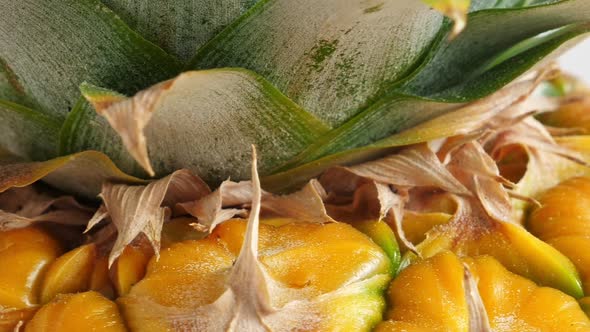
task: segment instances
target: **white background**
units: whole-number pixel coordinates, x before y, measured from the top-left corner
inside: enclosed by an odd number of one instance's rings
[[[584,41],[563,55],[560,59],[560,64],[562,69],[583,79],[590,84],[590,37]]]

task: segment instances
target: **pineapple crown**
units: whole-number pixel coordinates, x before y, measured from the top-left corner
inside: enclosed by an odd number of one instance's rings
[[[334,164],[347,164],[373,158],[398,147],[443,137],[444,133],[431,128],[427,135],[412,128],[500,89],[590,30],[590,9],[586,0],[486,1],[417,1],[300,0],[166,1],[87,0],[1,1],[4,10],[0,14],[0,146],[10,155],[40,161],[86,150],[101,150],[124,172],[137,176],[168,174],[180,168],[188,168],[214,185],[229,177],[236,179],[249,178],[249,146],[258,146],[263,186],[279,191],[300,184]],[[455,20],[450,20],[428,6],[433,6]]]

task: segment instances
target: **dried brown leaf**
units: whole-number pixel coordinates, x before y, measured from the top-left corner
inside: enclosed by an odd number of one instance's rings
[[[230,273],[226,291],[212,306],[218,305],[226,308],[231,302],[231,318],[227,325],[227,330],[234,331],[265,331],[270,330],[262,318],[276,311],[271,304],[269,289],[270,278],[258,259],[259,216],[261,207],[262,192],[257,170],[256,152],[253,147],[252,166],[252,204],[244,240],[238,257]]]
[[[38,181],[42,180],[57,188],[66,192],[94,199],[99,192],[104,181],[119,181],[127,183],[146,183],[142,180],[128,175],[119,170],[113,162],[105,155],[96,151],[86,151],[41,162],[32,162],[12,161],[8,163],[0,163],[0,193],[14,187],[25,187]],[[4,154],[1,161],[5,161]]]
[[[452,174],[464,184],[478,198],[488,215],[498,221],[510,222],[512,219],[512,207],[508,192],[502,184],[510,181],[504,179],[499,175],[499,171],[494,161],[477,142],[470,142],[455,151],[451,157],[448,167]]]
[[[164,178],[145,185],[133,185],[105,183],[101,194],[104,203],[104,207],[98,210],[90,223],[90,227],[96,225],[99,221],[108,216],[117,229],[118,235],[109,257],[109,266],[121,254],[126,245],[130,244],[140,233],[144,233],[150,242],[156,255],[159,256],[161,229],[163,224],[170,214],[170,207],[178,203],[197,200],[210,192],[205,183],[187,170],[179,170]]]
[[[280,195],[264,195],[262,201],[262,207],[263,211],[271,212],[275,215],[292,218],[299,221],[314,223],[325,223],[336,222],[328,214],[325,207],[324,202],[327,196],[326,192],[320,183],[315,179],[311,181],[299,191],[288,195],[278,196]]]
[[[244,181],[237,183],[228,180],[222,183],[220,187],[210,195],[196,201],[179,204],[180,208],[187,213],[198,219],[199,223],[194,225],[197,230],[205,232],[210,232],[219,224],[236,216],[246,216],[248,211],[244,207],[250,203],[252,199],[251,181]],[[301,221],[322,223],[335,222],[332,218],[328,216],[323,201],[327,195],[317,180],[311,180],[306,186],[299,191],[288,195],[274,195],[263,191],[261,207],[263,211],[277,216],[286,217]]]
[[[486,131],[494,118],[501,114],[507,113],[517,107],[526,102],[535,90],[547,77],[551,76],[555,72],[550,68],[536,74],[532,79],[527,79],[516,82],[500,90],[489,96],[465,105],[458,109],[417,125],[412,128],[395,135],[380,142],[380,146],[387,145],[395,142],[395,146],[401,146],[405,142],[411,144],[417,141],[422,142],[457,136],[470,135],[475,135]],[[530,109],[525,104],[524,109]]]
[[[31,186],[19,188],[12,188],[0,194],[0,230],[7,230],[26,227],[36,223],[47,222],[68,225],[85,225],[92,215],[93,209],[80,204],[71,196],[56,196],[41,191]]]
[[[492,156],[501,148],[511,145],[519,145],[529,147],[527,148],[546,152],[560,156],[582,165],[587,164],[583,156],[579,153],[575,151],[559,145],[543,125],[533,118],[530,117],[512,126],[501,132],[499,132],[491,150]]]
[[[350,192],[358,187],[361,178],[369,179],[380,183],[393,185],[399,187],[435,187],[453,193],[464,195],[470,195],[469,191],[458,181],[452,175],[440,161],[434,152],[424,143],[407,148],[396,154],[391,155],[384,158],[349,167],[335,167],[327,171],[321,176],[320,181],[328,191],[340,193]]]
[[[150,121],[154,111],[154,107],[159,100],[162,93],[171,87],[172,81],[165,81],[138,93],[132,98],[119,97],[97,93],[86,93],[85,96],[89,102],[93,105],[97,113],[103,116],[120,136],[124,145],[131,155],[150,176],[155,175],[149,158],[144,130]]]
[[[236,216],[246,216],[247,210],[240,207],[252,201],[252,193],[250,181],[234,182],[227,180],[222,183],[219,188],[212,193],[200,199],[179,204],[179,207],[189,214],[198,219],[198,224],[195,224],[195,228],[200,231],[209,233],[219,224]]]

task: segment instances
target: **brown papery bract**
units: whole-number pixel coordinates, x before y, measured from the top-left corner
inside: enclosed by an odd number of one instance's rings
[[[86,224],[92,215],[94,209],[80,204],[71,196],[58,196],[53,193],[45,192],[35,186],[28,186],[26,187],[9,189],[5,192],[0,194],[0,231],[4,231],[19,228],[23,228],[38,223],[47,222],[75,226],[82,226]]]
[[[164,178],[145,185],[139,185],[133,186],[121,184],[104,183],[101,195],[105,206],[98,210],[88,226],[88,231],[108,215],[119,232],[109,257],[109,266],[120,255],[126,245],[130,244],[140,233],[145,234],[153,247],[155,254],[159,255],[162,225],[170,215],[170,207],[178,203],[194,200],[204,196],[210,192],[206,184],[187,170],[180,170]]]

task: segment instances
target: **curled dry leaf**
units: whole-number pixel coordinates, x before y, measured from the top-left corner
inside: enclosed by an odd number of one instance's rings
[[[347,222],[353,222],[367,220],[380,220],[385,218],[389,211],[397,205],[401,205],[403,211],[403,199],[392,191],[389,186],[371,181],[366,181],[359,184],[358,188],[353,193],[352,199],[347,196],[332,195],[328,200],[325,205],[329,215],[337,220]]]
[[[470,0],[422,0],[427,4],[445,15],[454,21],[454,25],[451,33],[450,38],[454,38],[458,35],[463,31],[467,24],[467,15],[469,10],[470,4]]]
[[[487,143],[487,148],[496,161],[501,161],[509,151],[513,151],[515,146],[521,149],[528,160],[523,174],[513,190],[509,194],[519,200],[513,202],[515,219],[521,221],[524,217],[524,213],[530,204],[538,204],[533,200],[547,189],[572,176],[587,174],[589,162],[588,151],[584,151],[586,143],[576,142],[576,137],[561,137],[558,142],[544,126],[531,116],[523,120],[496,132]],[[520,197],[531,198],[527,200],[519,199]],[[544,181],[538,181],[541,177]]]
[[[283,217],[287,217],[306,222],[319,223],[325,223],[336,222],[327,213],[324,203],[327,195],[322,185],[317,180],[313,179],[299,191],[288,195],[264,195],[262,199],[262,210]]]
[[[587,163],[582,155],[575,151],[559,145],[544,126],[532,117],[529,117],[497,133],[495,139],[491,145],[491,154],[495,155],[497,150],[509,145],[517,145],[526,146],[532,149],[546,152],[558,155],[583,165]]]
[[[457,149],[453,154],[447,167],[453,174],[458,179],[477,197],[487,214],[494,219],[499,221],[508,222],[512,222],[512,207],[509,195],[503,185],[507,183],[512,185],[509,181],[501,177],[497,166],[494,161],[477,142],[470,142]]]
[[[144,130],[150,120],[153,114],[154,107],[162,93],[170,87],[172,83],[171,81],[165,81],[140,92],[130,99],[111,91],[84,83],[80,86],[84,96],[94,107],[97,113],[104,117],[112,127],[120,136],[124,145],[131,155],[150,176],[156,175],[150,163]]]
[[[164,178],[145,185],[132,185],[109,183],[104,184],[101,194],[104,204],[96,213],[88,226],[92,227],[108,216],[117,229],[118,233],[117,238],[109,256],[109,266],[121,254],[126,245],[132,242],[140,233],[144,233],[150,242],[157,256],[159,256],[161,230],[163,224],[170,214],[170,208],[178,203],[191,201],[201,198],[210,192],[209,188],[202,180],[186,170],[179,170]]]
[[[64,196],[56,197],[41,191],[33,186],[18,188],[12,188],[0,194],[0,230],[7,230],[26,227],[38,222],[48,222],[69,225],[85,225],[92,216],[93,209],[79,204],[72,196]]]
[[[211,194],[196,201],[179,204],[181,209],[198,219],[198,223],[194,225],[197,230],[205,232],[210,232],[219,224],[236,216],[246,216],[247,210],[243,207],[250,203],[252,199],[251,181],[234,182],[227,180],[222,183],[218,189]],[[261,209],[265,212],[278,216],[291,218],[303,221],[325,223],[334,221],[327,213],[323,202],[326,196],[325,190],[317,180],[311,180],[306,186],[299,191],[288,195],[275,195],[262,191]]]
[[[198,224],[194,224],[196,229],[203,232],[210,232],[219,224],[235,216],[246,216],[247,210],[240,207],[252,201],[252,193],[250,181],[235,182],[226,180],[212,193],[198,200],[190,201],[179,204],[179,207],[194,217],[198,219]]]
[[[362,178],[369,179],[380,183],[393,185],[397,187],[436,187],[452,193],[463,195],[470,195],[469,191],[449,172],[430,148],[425,144],[418,144],[384,158],[349,167],[335,167],[327,171],[321,176],[320,181],[328,191],[343,193],[350,192],[357,188]]]
[[[272,314],[277,310],[270,303],[269,287],[270,279],[258,258],[258,234],[262,192],[257,171],[256,152],[253,147],[252,166],[252,204],[245,236],[240,253],[230,273],[226,291],[210,306],[221,308],[226,308],[231,310],[219,310],[226,313],[227,319],[221,326],[230,331],[266,331],[270,329],[264,321],[264,316]]]
[[[379,220],[387,216],[395,226],[398,236],[407,248],[416,254],[421,255],[415,247],[405,236],[402,223],[404,214],[404,208],[408,198],[407,189],[418,187],[432,187],[441,189],[448,192],[463,195],[470,195],[469,190],[454,177],[445,167],[427,144],[420,144],[405,149],[398,153],[373,161],[349,167],[336,167],[327,171],[320,179],[327,189],[338,194],[343,194],[355,191],[355,199],[350,207],[331,208],[332,213],[343,215],[343,210],[358,215],[359,202],[371,200],[370,196],[379,203]],[[361,185],[368,180],[375,182],[368,187]],[[388,185],[395,186],[397,193],[392,191]],[[368,195],[369,198],[358,197]]]

